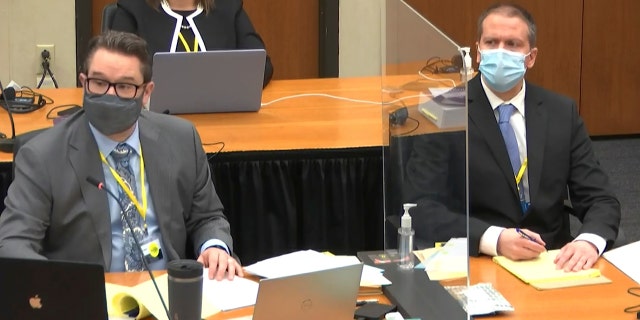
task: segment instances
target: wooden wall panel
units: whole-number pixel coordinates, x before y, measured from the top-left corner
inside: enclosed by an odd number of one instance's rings
[[[94,36],[101,33],[102,13],[103,9],[107,4],[112,3],[117,1],[115,0],[92,0],[92,33]],[[145,0],[140,0],[143,1]]]
[[[535,1],[518,0],[514,2],[526,8],[533,16],[538,28],[537,45],[539,52],[536,64],[527,74],[527,79],[534,83],[569,96],[579,103],[580,99],[581,37],[582,31],[582,0],[541,0]],[[475,62],[477,34],[477,19],[483,10],[495,2],[495,0],[463,0],[453,1],[431,0],[405,0],[413,7],[436,26],[461,46],[471,46],[474,63],[474,67],[477,71],[477,66]]]
[[[640,133],[640,70],[640,0],[619,0],[613,1],[585,0],[584,15],[583,47],[582,52],[583,63],[582,74],[582,100],[581,113],[589,130],[592,135],[635,134]]]
[[[319,35],[319,0],[244,0],[244,7],[251,19],[256,29],[263,39],[270,55],[274,66],[274,74],[273,79],[293,79],[318,77],[319,73],[318,61],[319,55],[318,39]],[[93,36],[100,33],[101,24],[102,8],[107,4],[116,0],[92,0],[93,9],[92,22]]]
[[[264,40],[274,66],[274,79],[285,79],[316,78],[319,74],[318,60],[319,56],[319,0],[244,0],[244,7],[251,19],[255,28]]]

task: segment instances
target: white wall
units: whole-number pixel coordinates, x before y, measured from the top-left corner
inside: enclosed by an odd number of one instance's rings
[[[385,0],[340,0],[339,17],[339,77],[375,76],[381,74],[381,27],[383,23],[383,13]]]
[[[12,79],[19,84],[35,88],[36,84],[36,74],[41,68],[38,64],[38,58],[40,54],[36,49],[36,44],[55,44],[55,61],[50,67],[60,87],[73,87],[76,83],[75,1],[69,0],[0,0],[0,79],[5,86]]]

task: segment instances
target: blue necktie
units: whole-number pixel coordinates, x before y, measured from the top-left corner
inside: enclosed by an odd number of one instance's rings
[[[133,237],[137,237],[138,241],[142,241],[146,235],[146,231],[144,227],[144,222],[141,216],[138,212],[134,204],[122,188],[119,188],[119,201],[124,209],[122,213],[121,221],[123,226],[123,237],[125,257],[124,263],[126,271],[144,271],[143,267],[142,258],[138,250]],[[116,165],[115,170],[132,192],[136,195],[136,185],[135,174],[130,165],[130,160],[131,156],[134,151],[130,146],[125,143],[119,143],[111,153]],[[133,230],[130,229],[124,217],[125,215],[131,223]]]
[[[514,180],[520,169],[521,163],[517,140],[513,128],[509,122],[510,117],[515,112],[515,107],[511,104],[503,104],[498,107],[499,117],[498,123],[508,152],[514,176]],[[523,213],[525,212],[528,206],[524,194],[523,181],[521,180],[518,186],[518,191]]]
[[[519,152],[518,145],[516,138],[515,133],[512,127],[509,122],[509,120],[515,109],[515,107],[511,104],[503,104],[498,107],[499,115],[499,127],[506,145],[510,160],[513,172],[515,177],[519,170],[521,165]]]

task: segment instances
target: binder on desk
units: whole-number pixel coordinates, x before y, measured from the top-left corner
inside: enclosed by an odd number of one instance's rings
[[[501,266],[521,280],[539,290],[543,290],[595,284],[609,283],[612,281],[600,274],[600,270],[595,268],[573,272],[565,272],[563,269],[557,270],[555,266],[554,259],[560,250],[553,250],[544,252],[536,259],[521,261],[514,261],[502,256],[493,257],[493,261]]]

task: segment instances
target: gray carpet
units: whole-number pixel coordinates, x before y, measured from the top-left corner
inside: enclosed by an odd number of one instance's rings
[[[594,150],[604,170],[608,173],[615,192],[621,204],[622,212],[621,229],[623,232],[626,242],[634,242],[640,240],[640,141],[640,137],[627,137],[623,138],[593,138]]]

